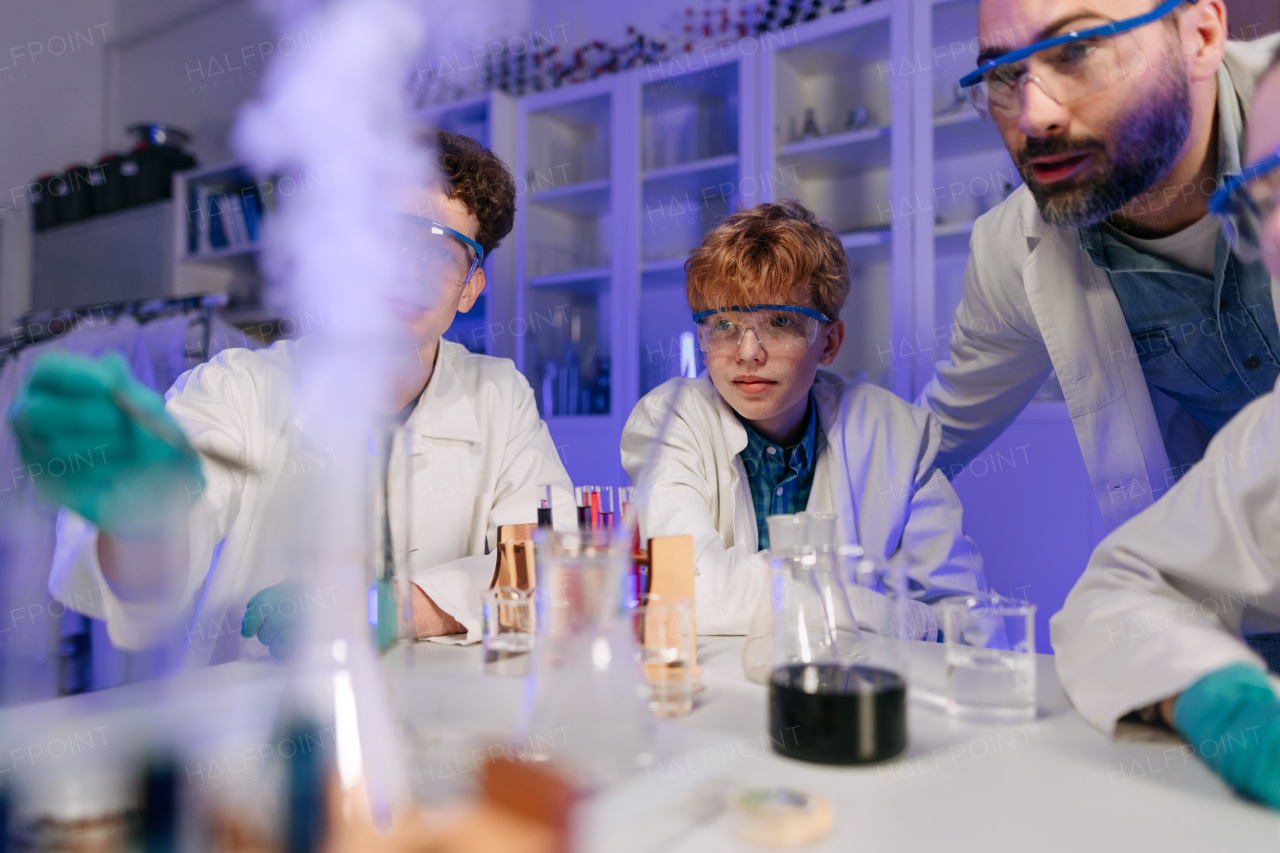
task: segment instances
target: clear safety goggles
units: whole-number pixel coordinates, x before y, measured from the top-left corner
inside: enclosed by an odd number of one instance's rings
[[[403,214],[401,250],[405,273],[418,282],[443,281],[461,285],[468,283],[483,261],[484,252],[480,244],[456,230],[433,220],[407,213]]]
[[[766,352],[777,352],[807,348],[815,342],[820,324],[832,322],[825,314],[811,308],[782,305],[750,305],[714,309],[693,313],[693,319],[697,326],[699,343],[703,352],[707,354],[736,353],[746,331],[750,329]]]
[[[975,108],[984,118],[1013,119],[1022,114],[1026,86],[1034,84],[1058,104],[1067,106],[1099,92],[1123,79],[1141,75],[1174,57],[1166,53],[1154,58],[1147,55],[1133,31],[1160,20],[1185,3],[1195,3],[1199,0],[1167,0],[1151,12],[1089,29],[1065,33],[980,62],[978,68],[961,79],[960,84],[967,92]]]
[[[1250,264],[1262,258],[1266,224],[1280,204],[1280,148],[1274,154],[1244,169],[1239,176],[1227,176],[1223,186],[1210,199],[1209,210],[1221,220],[1226,237],[1237,257]]]

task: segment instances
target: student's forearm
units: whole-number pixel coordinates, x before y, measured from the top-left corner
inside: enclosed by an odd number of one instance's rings
[[[415,637],[426,638],[465,633],[467,629],[436,605],[434,601],[415,584],[411,584],[412,594],[412,608]]]
[[[117,597],[123,601],[140,602],[159,601],[171,596],[183,582],[189,557],[188,534],[184,524],[170,536],[162,539],[135,541],[122,540],[104,531],[100,531],[97,538],[97,557],[104,577]]]

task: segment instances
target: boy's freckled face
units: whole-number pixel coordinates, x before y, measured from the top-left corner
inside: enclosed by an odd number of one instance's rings
[[[802,415],[819,366],[832,363],[839,348],[838,342],[833,348],[830,340],[832,327],[838,322],[820,326],[815,342],[805,348],[766,350],[752,330],[746,330],[736,351],[703,353],[708,374],[719,393],[742,418],[769,431],[778,426],[787,427],[789,421]],[[814,307],[807,293],[804,298],[790,303],[798,306]]]

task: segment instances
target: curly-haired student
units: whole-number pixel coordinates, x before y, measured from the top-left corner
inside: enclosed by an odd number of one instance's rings
[[[185,631],[184,644],[211,661],[265,653],[284,656],[297,641],[301,617],[331,604],[322,589],[305,591],[285,571],[288,560],[268,546],[281,522],[274,497],[298,486],[297,470],[325,463],[323,449],[310,451],[293,405],[296,367],[309,339],[305,336],[258,351],[231,349],[180,377],[163,401],[131,379],[123,362],[52,354],[36,365],[11,414],[24,458],[37,464],[47,457],[104,454],[99,464],[38,482],[46,498],[64,505],[50,587],[61,600],[105,621],[113,643],[126,650],[146,647]],[[480,593],[493,577],[497,526],[536,521],[538,485],[551,484],[565,509],[556,516],[571,526],[572,487],[526,381],[509,360],[477,355],[442,337],[458,312],[472,308],[485,285],[484,259],[513,228],[515,182],[499,158],[473,140],[435,129],[420,136],[418,145],[437,159],[439,182],[409,189],[398,205],[405,272],[389,306],[416,346],[415,374],[400,383],[391,419],[412,435],[413,489],[410,520],[393,500],[388,524],[394,542],[410,531],[414,627],[418,636],[478,640]],[[184,453],[139,425],[136,410],[180,428],[190,446]],[[176,542],[190,560],[154,559],[155,552]]]

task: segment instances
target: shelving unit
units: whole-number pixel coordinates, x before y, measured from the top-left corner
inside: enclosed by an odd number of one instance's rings
[[[514,358],[533,388],[540,410],[572,474],[580,480],[601,479],[598,463],[615,473],[606,482],[622,481],[616,439],[628,410],[625,376],[630,363],[623,341],[634,338],[616,306],[634,286],[626,274],[635,267],[634,249],[621,242],[618,211],[629,199],[619,179],[625,168],[634,168],[634,148],[626,140],[624,116],[629,98],[618,77],[523,97],[517,103],[515,123],[518,152],[510,162],[525,190],[518,204],[514,236],[515,279],[513,323],[527,330],[517,341]]]
[[[976,44],[978,0],[917,0],[916,55],[931,57],[930,86],[921,86],[918,93],[921,125],[931,128],[931,133],[920,134],[916,181],[919,188],[917,260],[918,292],[929,295],[921,299],[911,340],[918,344],[901,353],[918,363],[918,372],[926,382],[934,362],[947,356],[946,342],[955,310],[960,301],[973,224],[979,216],[999,204],[1022,182],[995,125],[982,119],[957,89],[959,78],[975,67],[976,59],[971,47]],[[912,391],[920,391],[923,380]]]
[[[758,202],[760,182],[757,173],[754,131],[757,83],[754,56],[743,56],[741,60],[705,65],[673,75],[666,66],[632,72],[633,85],[639,85],[641,180],[637,227],[641,259],[638,364],[638,397],[680,373],[692,349],[694,370],[702,371],[701,353],[691,338],[694,333],[686,297],[684,262],[703,237],[730,213]]]
[[[832,368],[848,376],[860,376],[909,397],[917,381],[911,368],[894,360],[895,342],[907,336],[914,320],[912,237],[913,221],[898,214],[911,189],[910,80],[899,76],[893,57],[906,57],[911,8],[909,3],[873,3],[793,28],[793,36],[760,52],[759,68],[761,113],[757,130],[763,171],[773,176],[761,200],[796,198],[840,231],[854,283],[842,314],[846,327],[845,345]]]
[[[174,295],[205,293],[226,293],[237,301],[254,301],[261,292],[263,279],[258,266],[260,224],[273,206],[275,192],[273,181],[259,181],[240,164],[228,163],[179,172],[174,176],[173,199],[174,266],[173,283]],[[211,244],[211,205],[218,198],[226,199],[216,215],[223,234],[223,245]]]

